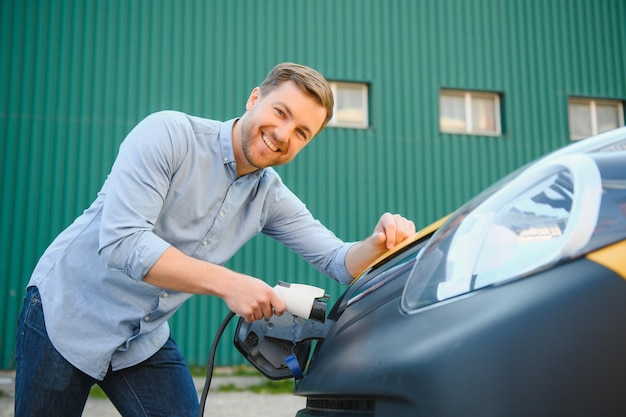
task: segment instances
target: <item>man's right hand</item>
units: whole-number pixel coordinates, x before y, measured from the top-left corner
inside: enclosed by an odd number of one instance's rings
[[[228,283],[224,283],[228,291],[221,296],[228,305],[229,309],[250,323],[265,318],[269,318],[274,314],[279,316],[283,314],[286,307],[284,302],[280,296],[275,292],[273,288],[263,281],[257,278],[241,274],[237,274],[237,278],[231,278]]]

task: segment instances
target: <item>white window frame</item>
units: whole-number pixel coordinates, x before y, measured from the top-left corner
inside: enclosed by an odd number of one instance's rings
[[[486,136],[502,136],[501,111],[502,113],[500,95],[497,93],[481,91],[446,89],[441,89],[439,100],[439,128],[442,133],[464,134]],[[444,96],[464,97],[465,123],[465,128],[459,129],[442,127],[441,119],[442,115],[441,106],[441,98]],[[494,130],[490,131],[474,130],[472,112],[472,98],[485,98],[492,99],[494,103]]]
[[[597,108],[597,104],[606,105],[616,105],[618,112],[618,126],[624,126],[624,111],[623,102],[619,100],[602,99],[598,99],[579,97],[570,97],[568,101],[568,125],[570,140],[575,141],[587,138],[589,136],[582,134],[576,134],[576,132],[572,132],[572,126],[570,118],[570,109],[572,104],[587,104],[589,107],[589,111],[591,130],[591,136],[596,135],[602,132],[598,132]]]
[[[367,83],[351,82],[329,82],[334,95],[335,106],[332,119],[329,122],[327,126],[348,128],[367,129],[369,126],[369,87]],[[342,119],[341,112],[337,107],[340,97],[341,87],[347,87],[353,89],[360,89],[361,93],[361,106],[360,111],[363,117],[358,121],[347,119]]]

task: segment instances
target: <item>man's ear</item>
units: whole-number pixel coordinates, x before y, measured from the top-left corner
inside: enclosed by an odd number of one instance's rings
[[[259,87],[255,87],[250,94],[250,95],[246,104],[246,110],[250,110],[254,107],[260,96],[260,89]]]

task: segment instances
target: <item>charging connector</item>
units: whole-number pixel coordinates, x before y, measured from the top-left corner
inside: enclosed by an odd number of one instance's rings
[[[304,284],[291,284],[280,281],[274,288],[275,292],[280,296],[285,303],[287,312],[297,317],[308,320],[313,320],[324,324],[326,316],[326,308],[329,297],[325,292],[324,289]],[[224,319],[219,328],[215,336],[211,348],[207,368],[207,373],[199,405],[198,417],[203,417],[207,398],[212,378],[215,356],[218,344],[228,324],[235,315],[233,312],[229,312]],[[293,376],[297,379],[302,378],[302,371],[299,364],[297,355],[294,354],[292,346],[292,355],[284,359],[289,367]],[[290,341],[295,344],[296,340],[296,333],[292,328],[292,337]],[[240,349],[239,345],[235,345]]]

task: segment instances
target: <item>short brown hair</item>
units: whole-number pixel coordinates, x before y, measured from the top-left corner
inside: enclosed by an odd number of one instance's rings
[[[318,103],[325,107],[327,113],[326,118],[320,128],[320,132],[325,127],[333,115],[334,99],[332,91],[328,82],[318,71],[306,66],[289,62],[285,62],[275,66],[270,72],[259,87],[262,95],[268,93],[286,81],[292,81],[296,83],[300,89],[308,95],[316,99]]]

